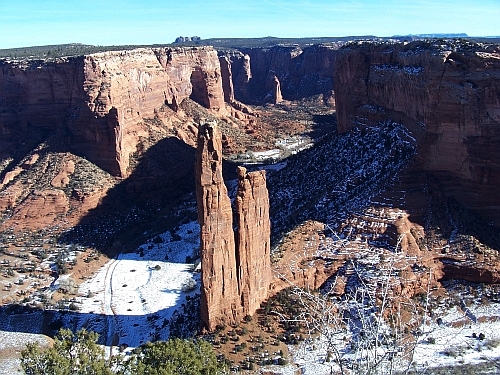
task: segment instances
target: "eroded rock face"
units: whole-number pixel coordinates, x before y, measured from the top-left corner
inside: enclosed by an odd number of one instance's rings
[[[216,51],[209,47],[194,48],[167,48],[106,52],[62,60],[56,63],[31,62],[27,64],[0,62],[0,128],[3,135],[18,134],[20,130],[35,127],[52,130],[65,127],[69,130],[72,151],[82,155],[116,176],[127,177],[130,154],[136,151],[140,138],[149,136],[143,119],[154,119],[166,104],[176,110],[184,98],[190,98],[217,114],[226,115],[220,66]]]
[[[247,173],[245,168],[238,166],[238,190],[236,200],[236,208],[238,224],[237,239],[237,257],[238,277],[240,288],[241,301],[245,314],[252,315],[260,306],[261,302],[268,297],[269,282],[271,278],[270,259],[270,236],[269,199],[266,184],[265,170]]]
[[[321,94],[327,103],[333,96],[333,74],[338,45],[315,45],[309,47],[301,48],[297,46],[276,46],[269,48],[239,48],[239,51],[225,51],[218,53],[227,57],[231,63],[235,98],[246,103],[259,103],[273,100],[274,79],[275,75],[280,83],[283,99],[288,100],[294,100]]]
[[[500,186],[500,154],[496,145],[500,140],[500,52],[498,47],[451,42],[440,45],[423,42],[389,45],[364,44],[343,49],[338,55],[335,71],[337,115],[339,131],[344,132],[356,126],[373,125],[378,121],[390,119],[402,123],[412,131],[418,142],[417,156],[413,169],[430,173],[438,179],[447,194],[451,195],[463,205],[487,221],[500,225],[500,196],[496,193]]]
[[[200,125],[198,132],[198,143],[195,168],[197,200],[198,204],[198,219],[200,226],[200,247],[202,270],[201,305],[201,313],[202,321],[209,330],[213,330],[219,324],[233,323],[241,319],[241,310],[239,298],[234,235],[231,203],[222,176],[222,150],[221,137],[216,125],[212,122]]]
[[[58,217],[66,214],[69,209],[69,200],[62,190],[56,189],[50,189],[52,190],[35,191],[27,197],[28,202],[14,212],[12,217],[10,220],[19,227],[41,228],[52,224]]]
[[[281,88],[279,79],[275,76],[273,79],[273,104],[277,104],[282,102],[283,100],[283,98],[281,92]]]
[[[239,323],[244,316],[253,314],[267,296],[271,276],[270,272],[270,236],[269,203],[264,171],[246,173],[245,167],[238,170],[238,191],[236,201],[237,221],[239,228],[237,232],[233,232],[233,218],[231,204],[222,176],[222,138],[215,123],[206,123],[199,126],[195,173],[198,209],[198,218],[201,229],[200,234],[200,246],[202,270],[201,309],[201,317],[203,326],[211,331],[218,325]]]

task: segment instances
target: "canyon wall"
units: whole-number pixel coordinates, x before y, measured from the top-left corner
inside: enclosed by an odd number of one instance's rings
[[[322,94],[324,102],[332,102],[333,94],[333,69],[338,48],[336,44],[322,44],[302,48],[298,46],[276,46],[268,48],[257,47],[251,48],[238,48],[238,51],[220,51],[218,56],[224,56],[230,63],[232,72],[235,98],[240,101],[247,103],[275,102],[276,78],[279,83],[284,100],[296,100]]]
[[[335,67],[335,92],[339,132],[345,132],[357,126],[369,126],[388,119],[404,124],[412,131],[418,142],[417,156],[412,168],[432,174],[438,179],[446,193],[487,221],[500,226],[500,197],[497,193],[500,186],[500,156],[497,145],[500,140],[500,52],[497,47],[457,41],[414,42],[407,44],[389,44],[357,43],[344,48],[338,54]]]
[[[212,332],[219,325],[234,324],[239,322],[247,315],[253,315],[267,295],[271,278],[270,263],[270,237],[269,200],[266,186],[265,171],[246,172],[245,168],[238,168],[238,190],[236,200],[236,215],[237,231],[233,232],[233,218],[231,204],[222,176],[222,138],[216,124],[208,122],[199,126],[195,173],[198,213],[198,219],[200,226],[200,246],[202,275],[201,296],[201,318],[203,326]]]
[[[19,134],[21,130],[35,127],[51,131],[63,128],[67,130],[70,137],[71,151],[80,154],[114,175],[124,177],[128,175],[129,155],[136,151],[140,138],[149,136],[144,122],[145,118],[155,118],[165,105],[176,111],[183,99],[190,98],[219,115],[225,115],[226,111],[219,60],[216,51],[209,47],[193,48],[145,48],[128,51],[106,52],[72,58],[66,58],[50,63],[32,61],[25,63],[0,61],[0,130],[7,141],[10,134]]]
[[[295,46],[279,46],[268,48],[250,48],[217,52],[210,47],[158,48],[141,48],[133,50],[105,52],[70,58],[61,58],[54,62],[34,61],[14,62],[0,61],[0,130],[3,136],[2,152],[12,156],[16,146],[8,142],[13,138],[36,131],[53,132],[57,130],[69,139],[70,151],[83,156],[115,176],[124,177],[129,176],[130,156],[138,150],[141,139],[148,139],[150,127],[144,121],[165,117],[166,110],[177,112],[183,99],[190,98],[219,116],[232,116],[244,122],[252,115],[252,111],[238,101],[257,103],[299,99],[318,94],[324,102],[331,100],[333,95],[333,66],[337,51],[337,45],[318,45],[302,48]]]

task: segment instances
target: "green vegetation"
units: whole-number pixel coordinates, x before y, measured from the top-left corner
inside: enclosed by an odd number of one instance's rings
[[[27,375],[64,375],[68,374],[77,375],[100,375],[115,374],[111,369],[110,362],[105,359],[103,349],[97,344],[98,334],[83,329],[74,334],[70,330],[62,329],[56,338],[53,346],[46,350],[41,350],[37,343],[29,343],[21,353],[21,366]]]
[[[224,372],[224,365],[218,362],[210,344],[202,340],[190,341],[179,339],[174,339],[163,342],[147,343],[135,349],[132,355],[128,357],[121,355],[106,359],[103,348],[97,344],[98,334],[82,329],[75,334],[69,330],[63,328],[55,339],[54,345],[50,349],[43,350],[35,343],[28,344],[21,354],[21,366],[26,375],[136,375],[216,375]]]
[[[147,343],[138,348],[138,353],[132,357],[127,365],[129,369],[125,374],[164,375],[215,375],[221,373],[224,368],[220,365],[217,360],[210,344],[203,340],[191,341],[176,338],[168,341],[151,343]]]
[[[362,36],[324,37],[300,38],[280,38],[271,36],[259,38],[219,38],[203,39],[178,43],[170,43],[147,45],[121,45],[103,46],[89,45],[78,43],[24,47],[5,49],[0,49],[0,59],[4,58],[16,60],[26,60],[24,59],[53,61],[62,57],[73,57],[102,52],[113,51],[131,50],[138,48],[153,48],[187,46],[212,46],[217,49],[240,48],[267,48],[279,45],[297,45],[302,47],[314,44],[331,43],[343,43],[374,40],[379,42],[411,40],[427,40],[434,45],[438,45],[433,41],[442,41],[445,45],[449,43],[455,45],[459,43],[461,47],[467,48],[475,43],[480,43],[495,44],[499,42],[500,38],[481,38],[469,37],[453,38],[451,34],[444,39],[437,39],[431,35],[425,36],[414,35],[387,37],[377,37],[372,35]]]
[[[72,57],[85,55],[102,52],[113,51],[131,50],[136,48],[147,47],[162,47],[168,45],[132,45],[110,46],[97,46],[75,43],[71,44],[51,45],[26,47],[6,49],[0,49],[0,58],[5,58],[17,60],[30,59],[35,59],[52,60],[63,57]]]

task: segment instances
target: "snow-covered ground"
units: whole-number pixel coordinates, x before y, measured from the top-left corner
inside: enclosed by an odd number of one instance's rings
[[[476,364],[491,361],[500,357],[500,304],[496,303],[487,306],[477,305],[469,308],[464,312],[458,308],[451,309],[440,316],[442,320],[441,325],[437,324],[435,320],[422,328],[423,332],[413,352],[413,363],[410,367],[422,370],[445,366],[456,366],[464,364]],[[307,340],[297,346],[289,347],[294,364],[280,370],[283,375],[294,374],[298,367],[302,369],[302,374],[318,375],[325,374],[330,374],[331,369],[339,368],[332,362],[326,362],[328,341],[323,336],[316,339]],[[479,323],[486,317],[495,321]],[[481,341],[478,337],[481,333],[485,335]],[[464,325],[455,326],[459,322]]]
[[[80,320],[78,325],[97,332],[106,338],[105,344],[109,347],[125,344],[131,348],[152,340],[167,339],[169,335],[169,321],[174,313],[186,300],[186,296],[193,295],[199,291],[199,274],[195,272],[196,263],[194,263],[199,246],[199,227],[196,221],[181,225],[175,233],[166,232],[138,248],[134,253],[121,254],[101,268],[97,274],[80,286],[79,294],[85,296],[78,299]]]
[[[43,346],[50,344],[50,339],[46,336],[39,334],[35,334],[19,332],[12,332],[0,330],[0,375],[10,375],[18,373],[20,370],[20,362],[19,355],[21,350],[25,348],[27,342],[36,342]]]
[[[500,357],[500,303],[492,303],[488,305],[477,304],[463,309],[456,307],[448,311],[442,312],[441,318],[442,322],[438,325],[434,319],[428,326],[423,326],[423,335],[415,349],[414,360],[418,367],[436,367],[454,365],[463,363],[470,364],[483,362]],[[479,339],[480,334],[484,334],[484,339]]]
[[[401,353],[412,354],[405,357],[411,361],[395,359],[396,368],[402,370],[409,366],[421,373],[438,367],[485,364],[494,369],[494,362],[500,358],[500,301],[484,299],[485,293],[481,293],[482,285],[466,284],[471,288],[465,291],[453,283],[445,284],[450,297],[438,303],[429,303],[428,315],[416,315],[412,318],[420,321],[418,341],[413,343],[381,345],[379,353]],[[302,374],[318,375],[331,373],[339,370],[334,357],[334,346],[344,364],[351,363],[356,359],[362,361],[360,351],[352,350],[351,344],[354,333],[347,327],[341,330],[335,329],[327,334],[309,338],[297,345],[289,345],[290,365],[279,370],[282,375],[295,374],[299,367]],[[361,289],[370,293],[371,287],[384,282],[384,274],[377,273],[370,265],[380,264],[380,257],[382,250],[364,246],[364,241],[352,241],[348,244],[356,243],[355,247],[341,246],[343,241],[339,239],[328,244],[322,251],[318,251],[318,257],[328,257],[327,251],[339,254],[344,251],[346,255],[355,251],[357,255],[358,272],[362,272],[366,283]],[[401,253],[392,254],[395,263],[403,263],[403,258],[414,259]],[[384,253],[387,260],[391,253]],[[362,310],[356,310],[355,317]],[[385,374],[383,370],[376,373]],[[385,323],[380,327],[388,327]],[[365,264],[366,268],[358,267]],[[370,348],[371,356],[374,351]],[[427,316],[424,323],[423,316]],[[354,328],[360,325],[354,324]],[[363,327],[369,326],[363,323]]]

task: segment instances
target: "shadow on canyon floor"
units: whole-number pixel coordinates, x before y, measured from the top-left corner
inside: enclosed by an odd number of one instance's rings
[[[61,235],[58,239],[60,243],[77,243],[81,245],[96,248],[106,255],[112,256],[119,252],[133,250],[145,236],[152,236],[163,231],[183,220],[192,220],[196,216],[185,218],[179,216],[184,214],[175,208],[184,200],[193,201],[194,185],[193,171],[195,149],[176,138],[171,137],[163,139],[148,149],[138,161],[134,172],[128,177],[112,188],[100,202],[98,206],[82,218],[79,224]]]
[[[0,307],[0,331],[38,334],[42,334],[52,337],[62,328],[70,329],[75,332],[82,328],[99,333],[99,344],[106,344],[106,336],[109,324],[116,324],[122,327],[126,327],[130,335],[124,332],[119,339],[115,338],[112,345],[116,346],[125,344],[127,346],[136,347],[148,341],[167,340],[170,336],[179,337],[191,337],[197,332],[199,325],[199,308],[191,304],[199,304],[199,298],[195,297],[183,303],[178,311],[175,307],[164,309],[146,314],[114,315],[108,315],[96,313],[82,313],[77,311],[63,310],[47,310],[14,304]],[[114,320],[110,323],[109,319]]]
[[[111,257],[121,252],[130,252],[147,240],[178,226],[197,219],[194,169],[195,157],[195,149],[173,136],[162,140],[149,148],[137,162],[137,166],[132,174],[110,190],[97,207],[84,216],[78,224],[60,236],[57,241],[62,244],[74,243],[94,248]],[[225,162],[225,179],[236,179],[236,165],[231,162]]]

